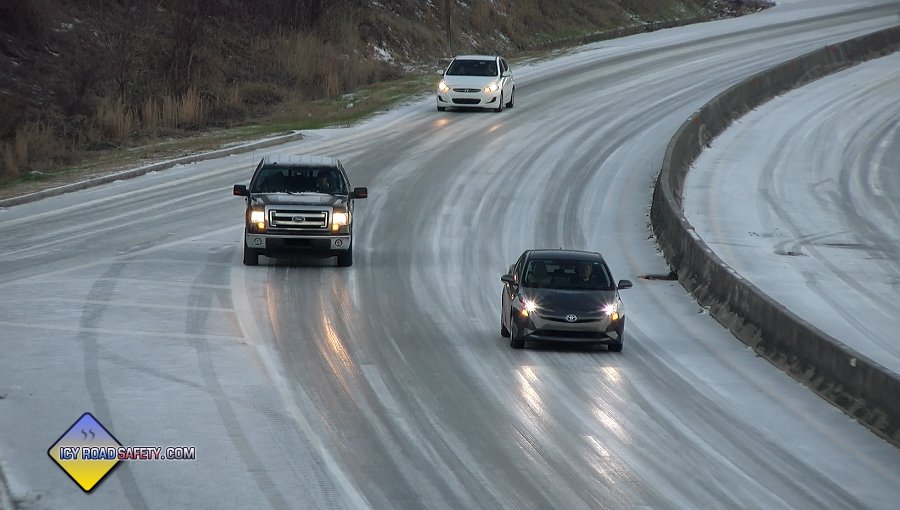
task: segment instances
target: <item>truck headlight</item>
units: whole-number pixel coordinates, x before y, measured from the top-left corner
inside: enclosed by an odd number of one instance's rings
[[[332,230],[335,231],[339,230],[340,227],[348,224],[349,220],[349,214],[345,212],[334,212],[332,215]]]
[[[250,214],[250,222],[255,225],[257,229],[261,230],[265,230],[266,227],[265,222],[265,210],[252,210]]]

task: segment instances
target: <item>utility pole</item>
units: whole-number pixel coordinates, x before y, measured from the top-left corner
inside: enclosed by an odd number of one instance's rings
[[[446,0],[446,9],[445,9],[447,25],[448,54],[448,58],[452,58],[452,50],[451,27],[451,11],[450,13],[451,5],[451,0]]]

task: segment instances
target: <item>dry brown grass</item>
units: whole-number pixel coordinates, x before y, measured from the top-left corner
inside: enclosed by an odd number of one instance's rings
[[[62,138],[57,136],[51,127],[43,124],[20,126],[11,140],[0,144],[0,178],[4,179],[15,178],[29,171],[37,169],[46,169],[51,166],[53,161],[61,158],[67,151],[66,145]]]
[[[224,101],[225,105],[233,108],[237,108],[242,106],[242,99],[241,92],[239,86],[235,84],[230,87],[227,92]]]
[[[153,98],[146,98],[143,102],[141,108],[141,114],[140,118],[141,122],[141,131],[144,136],[153,137],[158,136],[160,124],[160,109],[157,101]]]
[[[96,116],[99,127],[104,136],[108,139],[120,143],[127,143],[132,134],[135,124],[134,114],[131,108],[125,105],[124,101],[120,99],[112,100],[105,99],[100,102]]]
[[[10,179],[16,177],[21,173],[19,161],[15,153],[14,144],[6,141],[2,146],[2,166],[0,166],[0,178],[5,179]]]
[[[178,99],[178,127],[189,129],[197,129],[203,126],[204,116],[204,110],[199,93],[196,88],[191,87]]]

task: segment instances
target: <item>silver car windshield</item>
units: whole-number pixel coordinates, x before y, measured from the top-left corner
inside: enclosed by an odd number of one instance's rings
[[[338,168],[325,166],[319,167],[272,165],[264,167],[260,170],[251,186],[251,193],[306,193],[347,194],[347,188]]]
[[[565,290],[614,290],[610,273],[604,263],[594,260],[552,259],[536,259],[528,262],[524,271],[523,286],[533,288],[543,288]]]
[[[461,59],[456,59],[451,64],[446,71],[446,75],[450,76],[454,75],[465,76],[480,76],[489,77],[498,75],[498,68],[495,60],[483,60]]]

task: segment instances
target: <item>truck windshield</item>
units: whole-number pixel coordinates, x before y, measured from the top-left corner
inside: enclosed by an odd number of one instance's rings
[[[306,193],[347,194],[347,186],[337,168],[331,167],[277,166],[273,165],[261,168],[251,186],[251,193]]]

